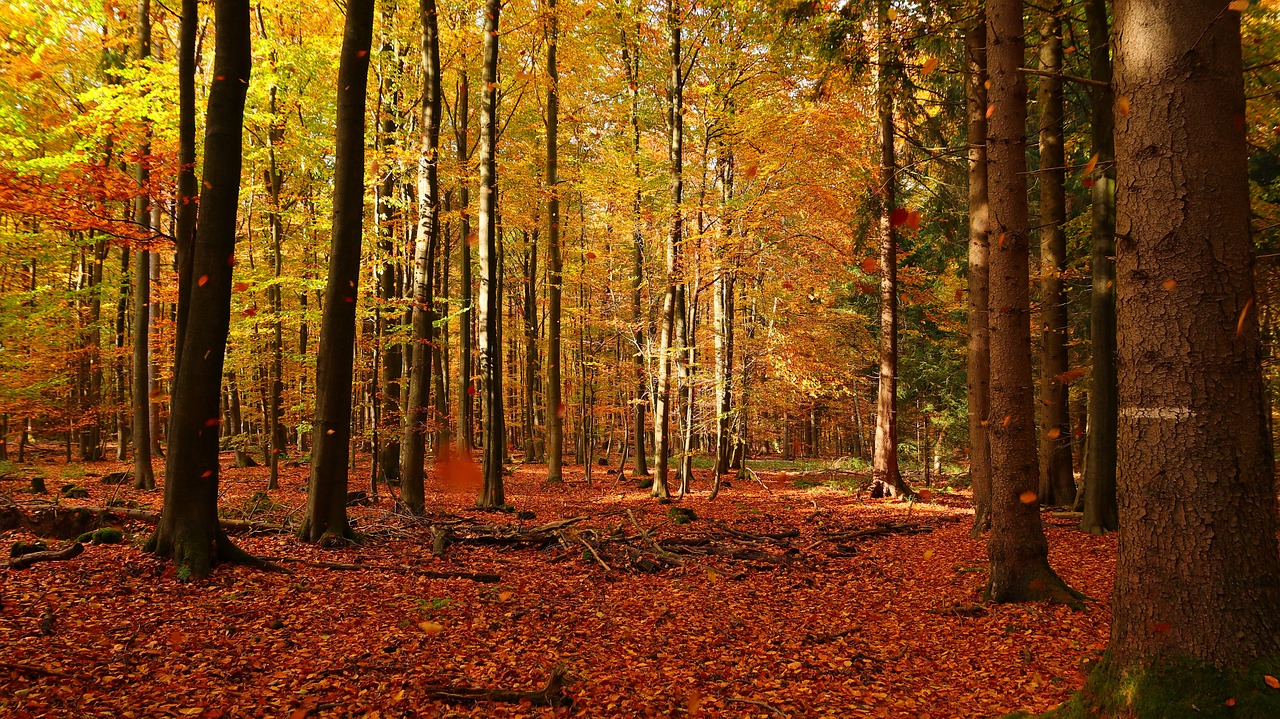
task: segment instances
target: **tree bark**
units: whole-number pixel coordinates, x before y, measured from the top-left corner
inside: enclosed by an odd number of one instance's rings
[[[555,0],[549,0],[547,6],[549,11],[546,68],[548,79],[546,110],[546,168],[548,243],[548,265],[547,370],[546,402],[547,408],[547,483],[562,482],[564,403],[562,397],[561,341],[563,272],[560,236],[560,207],[558,177],[558,143],[559,97],[557,56],[558,18]]]
[[[897,240],[892,215],[895,209],[897,178],[893,114],[894,108],[892,75],[895,58],[891,35],[892,31],[888,0],[879,0],[877,8],[878,25],[876,99],[880,143],[879,198],[880,329],[879,336],[879,377],[873,467],[873,496],[900,496],[912,493],[901,476],[898,453],[897,402]]]
[[[1041,28],[1040,69],[1045,73],[1038,81],[1039,135],[1040,162],[1039,179],[1041,265],[1041,296],[1040,459],[1039,501],[1042,506],[1072,506],[1076,492],[1071,457],[1071,438],[1068,402],[1068,388],[1062,376],[1068,371],[1068,314],[1062,274],[1067,265],[1064,225],[1066,220],[1063,128],[1062,39],[1061,0],[1055,0],[1049,6]]]
[[[316,398],[311,471],[306,514],[299,529],[299,537],[309,542],[334,542],[353,538],[346,511],[351,445],[352,387],[363,221],[364,137],[367,81],[375,4],[374,0],[348,0],[338,75],[332,237],[317,359]]]
[[[636,380],[636,393],[632,400],[634,417],[634,462],[633,471],[636,476],[647,476],[649,472],[645,447],[645,410],[649,394],[649,384],[645,361],[645,323],[642,306],[642,289],[644,277],[644,249],[641,216],[642,199],[641,192],[639,103],[639,83],[640,53],[638,45],[639,24],[630,40],[624,30],[622,34],[622,57],[628,78],[630,102],[629,118],[632,134],[632,163],[634,190],[632,216],[631,320]]]
[[[1117,436],[1117,333],[1116,326],[1115,213],[1116,169],[1114,160],[1113,115],[1114,95],[1110,86],[1112,75],[1108,43],[1109,39],[1106,0],[1087,0],[1086,9],[1090,47],[1090,75],[1093,80],[1107,83],[1106,87],[1091,87],[1091,127],[1095,164],[1093,177],[1091,226],[1092,242],[1091,341],[1092,351],[1092,379],[1088,410],[1087,448],[1083,476],[1084,494],[1082,531],[1099,534],[1118,529],[1116,488]]]
[[[483,389],[483,488],[477,506],[499,507],[505,504],[502,472],[505,455],[505,423],[502,384],[501,303],[501,240],[497,232],[498,198],[496,148],[498,127],[497,98],[500,0],[486,0],[484,21],[483,84],[480,124],[480,195],[478,216],[480,280],[479,297],[479,333],[480,372]]]
[[[965,31],[968,164],[968,329],[967,391],[969,440],[970,451],[969,464],[975,509],[974,537],[989,529],[991,516],[991,470],[988,437],[990,364],[988,323],[989,253],[987,153],[986,148],[987,120],[986,21],[984,12]]]
[[[283,174],[279,168],[276,148],[284,140],[284,127],[278,114],[277,87],[273,85],[269,90],[269,109],[272,123],[269,133],[267,184],[270,205],[268,215],[271,244],[272,273],[274,282],[268,289],[268,297],[272,318],[272,332],[270,340],[270,360],[268,381],[267,426],[269,444],[267,462],[269,469],[268,489],[279,488],[279,462],[286,445],[282,423],[283,365],[283,313],[281,281],[283,274],[283,258],[282,247],[284,230],[281,212],[281,196],[283,189]],[[266,35],[260,5],[258,5],[259,21],[263,26],[262,36]],[[276,60],[274,51],[270,57],[273,68]]]
[[[683,189],[682,159],[683,153],[683,85],[681,53],[681,27],[678,0],[668,0],[669,59],[670,65],[667,89],[667,113],[670,179],[670,192],[672,204],[666,247],[666,259],[664,283],[666,287],[661,317],[659,360],[654,423],[656,466],[652,495],[661,499],[669,498],[668,471],[670,444],[670,427],[671,381],[675,324],[677,308],[677,286],[682,268],[681,258],[683,227],[681,208]]]
[[[174,360],[174,367],[180,366],[183,339],[190,308],[188,302],[193,278],[193,255],[196,230],[199,191],[195,171],[196,158],[195,93],[196,47],[199,21],[198,12],[199,0],[182,0],[178,52],[179,120],[178,175],[176,205],[175,260],[178,277],[178,301],[176,309]]]
[[[992,528],[987,546],[992,568],[988,593],[996,603],[1045,600],[1075,602],[1078,598],[1055,574],[1047,562],[1048,549],[1035,496],[1038,481],[1030,327],[1028,220],[1026,168],[1026,80],[1021,72],[1024,50],[1022,0],[987,0],[988,69],[990,88],[988,135],[990,226],[992,238],[989,261],[990,395],[989,435],[992,473]]]
[[[148,490],[155,488],[151,449],[150,382],[150,325],[151,301],[150,278],[151,205],[150,194],[150,130],[148,127],[140,146],[135,178],[141,194],[134,200],[134,218],[139,230],[148,235],[135,254],[134,283],[134,329],[132,363],[132,408],[133,412],[132,443],[134,451],[134,488]],[[150,0],[138,0],[137,50],[140,61],[149,58],[151,54]]]
[[[1238,13],[1212,0],[1173,4],[1144,0],[1118,0],[1115,8],[1116,96],[1127,100],[1116,119],[1118,323],[1125,331],[1119,354],[1119,432],[1120,527],[1110,653],[1111,671],[1124,672],[1188,659],[1231,669],[1280,652],[1280,576],[1272,460],[1267,439],[1253,270],[1254,262],[1244,125],[1245,102]]]
[[[411,512],[422,513],[425,504],[424,467],[427,432],[431,423],[427,403],[431,385],[432,351],[434,312],[432,280],[439,236],[438,143],[441,105],[438,25],[436,0],[421,0],[421,47],[423,68],[424,96],[418,182],[418,227],[415,245],[410,369],[404,411],[404,432],[400,455],[401,500]]]
[[[189,288],[187,320],[182,337],[181,363],[176,367],[171,412],[171,430],[161,519],[147,549],[178,563],[180,576],[206,577],[215,560],[250,562],[254,559],[232,544],[219,527],[217,513],[219,466],[219,397],[229,321],[240,180],[244,106],[251,68],[249,3],[245,0],[215,0],[215,58],[208,98],[201,206],[190,261],[194,279]]]
[[[460,213],[459,274],[459,296],[462,309],[459,314],[459,359],[458,412],[455,440],[456,450],[469,456],[473,448],[473,397],[474,393],[472,357],[472,340],[474,309],[472,296],[471,232],[469,210],[469,166],[470,152],[468,148],[469,99],[469,83],[463,54],[461,61],[463,66],[459,76],[454,128],[457,154],[463,172],[459,190]]]
[[[399,294],[397,278],[400,271],[400,249],[396,245],[396,233],[401,216],[392,197],[399,192],[402,177],[393,164],[384,173],[378,188],[377,206],[379,249],[383,259],[378,271],[378,330],[380,341],[399,324],[399,309],[392,309]],[[403,343],[394,342],[383,345],[379,374],[380,428],[386,430],[387,438],[384,446],[379,447],[378,467],[382,478],[388,485],[400,483],[400,438],[402,423],[400,400],[404,356]],[[383,11],[382,30],[384,34],[383,51],[393,56],[394,68],[383,74],[381,94],[385,103],[379,137],[380,146],[386,154],[394,151],[399,123],[399,81],[401,75],[401,47],[398,40],[391,40],[395,25],[393,15],[388,9]]]

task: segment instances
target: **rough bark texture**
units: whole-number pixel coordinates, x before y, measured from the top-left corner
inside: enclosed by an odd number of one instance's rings
[[[1120,0],[1116,5],[1116,93],[1132,109],[1116,117],[1119,321],[1125,336],[1119,353],[1119,430],[1120,528],[1111,638],[1112,663],[1131,667],[1183,657],[1231,668],[1280,652],[1280,576],[1272,463],[1267,440],[1253,276],[1254,250],[1250,235],[1239,16],[1215,0],[1171,4],[1148,0]]]
[[[150,237],[145,237],[146,244],[135,253],[134,282],[134,313],[132,367],[132,445],[134,449],[134,488],[150,490],[155,488],[151,451],[150,384],[150,316],[151,308],[150,263]],[[151,152],[148,129],[139,148],[139,154],[135,177],[141,193],[134,201],[134,219],[141,231],[149,235],[151,231],[150,173],[148,165]],[[139,0],[137,8],[137,49],[139,58],[150,58],[151,52],[150,0]]]
[[[317,359],[316,398],[311,471],[306,513],[298,533],[304,540],[318,542],[352,537],[346,512],[351,431],[353,363],[363,218],[364,141],[366,92],[375,2],[371,0],[348,0],[338,75],[334,200],[330,257]]]
[[[483,390],[483,489],[477,505],[484,507],[498,507],[505,504],[502,472],[505,450],[502,380],[500,239],[497,232],[497,176],[496,161],[497,125],[497,73],[499,46],[498,28],[501,4],[499,0],[487,0],[485,6],[482,101],[480,120],[480,195],[478,212],[480,281],[479,296],[479,336],[480,372]]]
[[[634,358],[637,386],[633,401],[634,423],[633,447],[634,462],[633,473],[640,477],[649,473],[645,447],[645,409],[649,392],[648,374],[645,363],[645,339],[641,292],[644,274],[644,251],[641,212],[642,205],[641,186],[639,106],[639,85],[640,53],[638,44],[639,26],[630,41],[624,30],[622,38],[622,55],[629,83],[630,105],[629,118],[632,135],[632,165],[635,187],[633,199],[632,238],[632,314]]]
[[[195,238],[199,192],[195,172],[196,155],[195,92],[196,46],[199,20],[198,13],[198,0],[182,0],[178,52],[179,122],[178,173],[175,239],[175,262],[178,272],[178,301],[176,309],[174,367],[180,364],[183,338],[189,312],[189,294],[192,281],[192,257]]]
[[[1068,316],[1062,274],[1066,267],[1066,240],[1063,226],[1066,220],[1063,121],[1062,52],[1060,5],[1059,0],[1051,3],[1041,29],[1040,70],[1045,73],[1038,81],[1039,135],[1040,165],[1039,174],[1041,268],[1040,301],[1041,305],[1040,460],[1039,500],[1041,505],[1073,505],[1075,496],[1067,385],[1062,377],[1068,370],[1067,336]]]
[[[548,236],[548,271],[547,372],[546,400],[547,410],[547,482],[554,483],[562,481],[564,404],[562,400],[561,357],[561,308],[563,279],[560,234],[560,207],[557,169],[559,96],[556,45],[558,37],[558,23],[555,0],[549,0],[547,5],[549,13],[546,69],[548,78],[546,109],[546,169]]]
[[[204,147],[206,151],[199,216],[191,260],[192,274],[186,327],[182,337],[181,363],[176,367],[171,412],[171,431],[161,520],[147,547],[159,555],[172,559],[193,578],[207,575],[215,559],[247,562],[250,558],[228,540],[218,525],[217,500],[219,470],[219,398],[226,341],[228,335],[236,234],[237,202],[241,169],[243,113],[251,66],[249,3],[245,0],[215,0],[215,58],[209,94]]]
[[[661,499],[669,497],[668,470],[671,433],[670,428],[671,380],[674,345],[675,320],[677,312],[677,286],[681,270],[681,242],[683,234],[683,218],[681,212],[683,185],[682,161],[683,153],[683,86],[681,58],[681,27],[678,0],[668,0],[669,55],[670,64],[667,91],[668,157],[670,176],[671,213],[666,245],[665,290],[660,322],[659,362],[654,415],[655,474],[651,495]]]
[[[878,26],[880,34],[877,53],[877,111],[880,140],[879,193],[880,333],[879,338],[879,376],[873,464],[873,496],[890,496],[909,495],[911,491],[902,478],[899,466],[897,415],[897,239],[892,214],[895,209],[897,176],[894,130],[892,66],[895,56],[891,36],[892,30],[888,0],[878,2]]]
[[[378,449],[378,474],[389,485],[401,482],[399,467],[401,447],[400,437],[403,418],[400,405],[404,360],[403,344],[399,342],[385,343],[384,338],[395,330],[400,312],[393,309],[402,289],[400,260],[402,253],[396,242],[401,215],[393,198],[400,193],[402,174],[393,166],[385,170],[378,187],[377,208],[379,253],[383,259],[377,271],[377,292],[378,302],[377,329],[382,350],[379,372],[378,430],[386,430],[387,437]],[[393,152],[400,121],[399,107],[401,68],[401,47],[398,40],[391,40],[394,26],[390,6],[382,10],[383,53],[392,55],[392,68],[382,73],[382,117],[378,141],[383,152]]]
[[[986,111],[987,105],[986,76],[986,16],[980,13],[972,25],[966,28],[966,85],[968,128],[968,327],[967,390],[970,455],[970,471],[975,507],[974,535],[979,534],[990,527],[991,471],[987,429],[989,400],[988,264],[989,249],[987,192]]]
[[[999,603],[1046,599],[1071,601],[1075,599],[1050,567],[1036,495],[1038,481],[1030,326],[1028,223],[1026,164],[1026,79],[1020,71],[1024,55],[1022,0],[990,0],[987,4],[988,72],[990,85],[988,119],[989,202],[991,240],[989,314],[991,371],[989,429],[992,475],[992,527],[987,544],[991,563],[990,597]]]
[[[1091,132],[1096,163],[1093,177],[1091,230],[1092,238],[1091,344],[1092,350],[1092,382],[1089,398],[1086,453],[1083,476],[1084,492],[1082,530],[1098,534],[1118,528],[1116,489],[1117,406],[1116,348],[1117,344],[1116,318],[1115,223],[1115,177],[1113,126],[1113,91],[1109,86],[1091,88]],[[1110,84],[1112,74],[1108,43],[1109,41],[1106,0],[1088,0],[1086,7],[1090,48],[1090,75],[1093,80]]]
[[[472,298],[471,230],[469,210],[470,186],[465,174],[459,186],[460,219],[459,268],[459,300],[462,310],[459,315],[458,406],[455,440],[456,450],[469,456],[472,450],[473,434],[473,397],[472,340],[474,309]],[[455,137],[457,154],[464,173],[468,170],[470,154],[468,147],[469,85],[464,55],[462,59],[463,68],[459,76],[457,91]]]
[[[439,238],[438,140],[441,108],[438,27],[435,0],[421,0],[421,44],[423,71],[423,94],[422,129],[418,184],[418,225],[414,255],[412,325],[407,391],[403,410],[404,422],[400,461],[401,500],[411,512],[419,513],[424,510],[425,500],[424,476],[427,434],[431,420],[427,404],[431,384],[432,350],[431,345],[434,316],[432,279]]]

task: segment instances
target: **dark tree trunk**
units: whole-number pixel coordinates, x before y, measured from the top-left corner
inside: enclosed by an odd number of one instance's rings
[[[267,292],[272,316],[272,333],[270,341],[270,363],[268,377],[267,425],[269,446],[267,461],[269,469],[268,489],[279,488],[279,461],[285,449],[284,429],[282,425],[283,363],[283,331],[281,279],[283,275],[283,220],[281,214],[281,195],[283,188],[283,174],[279,168],[276,148],[284,139],[284,127],[277,115],[277,87],[271,86],[269,93],[269,108],[272,118],[269,140],[267,182],[270,205],[268,216],[271,241],[272,270],[274,282]],[[259,6],[259,19],[261,24],[261,6]],[[276,57],[272,52],[272,66]]]
[[[654,425],[656,468],[652,490],[652,496],[662,499],[670,497],[668,485],[668,468],[670,449],[671,366],[673,362],[675,321],[677,310],[677,284],[680,280],[683,225],[681,206],[683,190],[682,158],[683,152],[683,85],[681,53],[681,24],[678,0],[668,0],[669,59],[670,65],[667,93],[667,115],[669,150],[670,190],[672,205],[666,246],[665,291],[661,317],[659,356]]]
[[[134,451],[134,488],[148,490],[155,488],[151,449],[150,374],[150,329],[151,301],[150,274],[151,254],[149,250],[151,229],[150,173],[148,164],[151,160],[150,132],[147,128],[139,153],[135,177],[141,194],[134,200],[134,218],[139,230],[145,234],[144,245],[135,253],[134,284],[134,330],[132,364],[132,408],[133,412],[132,443]],[[150,0],[139,0],[137,8],[137,48],[139,58],[149,58],[151,54]]]
[[[1076,491],[1071,458],[1071,439],[1068,402],[1068,389],[1063,377],[1068,369],[1067,337],[1068,317],[1062,274],[1066,268],[1066,239],[1063,227],[1066,220],[1063,130],[1062,41],[1061,1],[1055,0],[1049,7],[1041,29],[1040,70],[1045,73],[1038,82],[1040,168],[1039,177],[1041,266],[1041,313],[1042,325],[1040,395],[1040,459],[1039,501],[1042,506],[1073,505]]]
[[[891,214],[895,211],[897,176],[894,130],[893,67],[896,58],[891,37],[892,31],[888,0],[880,0],[877,13],[880,36],[877,53],[876,103],[880,138],[879,195],[879,246],[880,290],[879,377],[873,464],[873,497],[910,495],[911,491],[901,476],[898,453],[897,380],[898,356],[897,327],[897,237]]]
[[[482,507],[499,507],[505,504],[503,485],[503,462],[505,458],[505,423],[502,384],[501,305],[501,240],[497,231],[497,136],[499,119],[497,115],[497,79],[499,47],[499,29],[500,0],[486,0],[484,25],[483,84],[480,124],[480,196],[478,217],[480,278],[479,301],[479,334],[480,372],[483,390],[483,489],[477,504]]]
[[[1091,311],[1092,383],[1089,396],[1087,442],[1083,476],[1084,494],[1082,531],[1099,534],[1118,529],[1116,486],[1117,438],[1117,371],[1116,364],[1117,332],[1116,328],[1115,213],[1116,169],[1114,160],[1113,115],[1114,96],[1110,85],[1111,71],[1106,0],[1087,0],[1086,9],[1090,47],[1090,75],[1093,80],[1109,84],[1105,87],[1091,87],[1091,127],[1095,166],[1092,181],[1092,280]]]
[[[973,24],[966,28],[966,86],[968,127],[968,329],[967,388],[969,443],[970,448],[969,465],[975,508],[974,537],[989,529],[991,516],[991,470],[988,437],[990,363],[988,320],[988,261],[989,255],[987,169],[986,19],[980,12]]]
[[[178,52],[179,119],[178,175],[176,208],[175,261],[178,277],[178,294],[174,354],[174,367],[180,366],[183,339],[190,308],[188,301],[193,279],[193,259],[199,192],[195,171],[196,157],[196,126],[195,91],[196,49],[199,20],[198,11],[199,0],[182,0]]]
[[[558,142],[559,98],[557,58],[558,22],[555,0],[548,0],[549,18],[546,70],[548,77],[546,116],[546,169],[548,236],[548,270],[547,367],[546,403],[547,407],[547,482],[552,483],[562,482],[564,403],[562,397],[561,339],[563,274],[560,235],[560,208],[558,178]]]
[[[636,392],[633,398],[634,444],[634,474],[638,476],[649,475],[645,445],[645,410],[649,395],[648,374],[645,363],[645,324],[641,294],[644,278],[644,254],[641,218],[641,188],[639,98],[639,72],[640,66],[639,31],[637,23],[636,32],[630,40],[624,30],[622,36],[622,56],[628,78],[630,103],[629,118],[632,135],[632,164],[634,189],[632,225],[631,317],[636,379]]]
[[[348,0],[338,75],[332,236],[317,361],[316,398],[311,471],[306,514],[299,529],[299,537],[309,542],[333,542],[353,538],[346,511],[351,446],[352,386],[363,218],[364,138],[367,81],[375,4],[374,0]]]
[[[438,140],[441,103],[438,26],[435,0],[421,0],[421,45],[424,85],[424,92],[418,184],[418,226],[414,253],[412,327],[408,387],[404,410],[404,431],[400,459],[402,486],[401,500],[411,512],[419,513],[424,510],[425,496],[424,480],[426,439],[430,421],[427,403],[431,385],[432,351],[431,345],[434,317],[432,280],[439,236]]]
[[[474,422],[473,413],[475,387],[473,383],[472,342],[475,315],[472,288],[472,265],[471,254],[472,236],[469,212],[469,184],[464,173],[459,189],[460,214],[459,281],[460,315],[458,373],[458,413],[455,438],[456,451],[469,457],[472,450]],[[468,166],[470,155],[468,147],[469,87],[464,54],[458,85],[454,127],[457,155],[464,171]]]
[[[384,260],[378,270],[378,331],[381,340],[399,324],[394,302],[399,297],[397,277],[400,271],[396,239],[401,213],[397,212],[394,196],[400,189],[401,173],[389,167],[379,183],[377,201],[379,250]],[[403,345],[400,341],[383,344],[379,374],[380,421],[379,429],[386,432],[386,438],[379,448],[378,471],[388,485],[400,483],[400,430],[402,423],[400,408],[401,379],[404,360]],[[379,140],[384,152],[394,151],[399,124],[398,112],[400,67],[400,42],[384,39],[383,50],[393,55],[394,70],[383,74],[382,95],[385,103]],[[394,31],[394,22],[391,12],[384,10],[382,32],[389,38]]]
[[[1254,262],[1243,116],[1245,111],[1239,15],[1215,0],[1172,4],[1146,0],[1118,0],[1115,10],[1116,96],[1124,99],[1116,133],[1118,256],[1118,322],[1124,333],[1119,356],[1119,435],[1120,527],[1109,658],[1094,671],[1111,694],[1098,697],[1144,715],[1146,676],[1194,668],[1205,680],[1179,682],[1166,687],[1183,706],[1220,706],[1225,695],[1206,669],[1235,670],[1280,653],[1280,556],[1277,552],[1274,474],[1267,440],[1253,271]],[[1242,697],[1238,710],[1255,717],[1273,714]],[[1266,693],[1260,674],[1250,671],[1245,681]]]
[[[996,602],[1048,600],[1075,602],[1078,596],[1063,584],[1047,563],[1048,548],[1036,499],[1038,479],[1030,327],[1028,219],[1026,168],[1026,79],[1020,71],[1024,56],[1022,0],[987,0],[987,21],[989,92],[988,152],[991,247],[989,261],[990,395],[989,434],[992,474],[992,527],[987,544],[992,568],[988,595]]]
[[[240,180],[244,106],[251,66],[249,3],[245,0],[215,0],[215,58],[208,100],[201,208],[190,259],[193,277],[186,300],[188,311],[182,341],[181,363],[176,367],[171,410],[171,428],[162,515],[147,548],[178,563],[180,576],[205,577],[216,560],[247,562],[254,560],[231,543],[219,527],[217,512],[219,465],[219,398],[229,321],[236,234],[236,220]]]

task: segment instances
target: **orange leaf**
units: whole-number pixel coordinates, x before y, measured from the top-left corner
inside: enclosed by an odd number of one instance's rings
[[[1072,369],[1055,375],[1055,379],[1068,384],[1084,376],[1085,370],[1077,368],[1078,369]]]
[[[1052,439],[1057,439],[1061,434],[1061,429],[1058,427],[1052,427],[1046,434],[1047,438]]]
[[[1030,504],[1036,502],[1038,498],[1038,496],[1036,492],[1028,490],[1021,493],[1019,496],[1020,501],[1025,504]]]
[[[1249,311],[1253,304],[1253,299],[1252,297],[1247,300],[1241,312],[1238,321],[1236,331],[1236,336],[1238,337],[1242,336],[1245,326],[1246,319]]]
[[[927,76],[933,73],[938,68],[938,60],[934,57],[928,57],[923,64],[922,69],[922,76]]]
[[[1235,12],[1242,12],[1248,9],[1250,2],[1249,0],[1233,0],[1228,5],[1228,9]]]
[[[1166,291],[1170,291],[1174,289],[1177,284],[1176,280],[1171,278],[1162,282],[1162,286]]]
[[[1264,675],[1264,680],[1268,686],[1274,689],[1280,689],[1280,679],[1278,679],[1274,676],[1270,675]]]
[[[1236,704],[1236,700],[1233,696],[1233,698],[1229,698],[1223,702],[1227,707],[1234,707]]]
[[[1082,169],[1082,174],[1089,175],[1093,173],[1098,161],[1098,155],[1095,153]]]
[[[208,281],[208,275],[203,275],[198,278],[197,282],[198,286],[204,286]]]
[[[871,274],[876,272],[878,267],[878,263],[876,259],[871,257],[868,257],[863,260],[861,264],[861,268],[864,273]]]
[[[995,104],[993,103],[988,106],[985,116],[988,120],[993,116],[995,109]]]
[[[1127,116],[1130,110],[1130,100],[1126,97],[1122,96],[1116,99],[1116,109],[1121,116]]]

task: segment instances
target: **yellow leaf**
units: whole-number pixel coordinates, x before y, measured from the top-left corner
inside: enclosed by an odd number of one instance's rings
[[[934,550],[930,549],[925,551],[923,557],[927,560],[932,558],[934,554]]]
[[[1126,97],[1122,96],[1116,99],[1116,109],[1121,116],[1127,116],[1130,110],[1130,100]]]
[[[928,57],[924,62],[922,68],[922,76],[928,76],[936,70],[939,64],[937,58],[933,57]]]
[[[444,628],[442,624],[432,621],[422,621],[419,625],[424,632],[429,635],[435,635],[441,633]]]
[[[1232,0],[1228,6],[1229,11],[1242,12],[1248,8],[1250,4],[1249,0]]]
[[[505,602],[511,599],[513,595],[513,593],[509,591],[501,591],[497,596],[499,601]]]
[[[898,11],[894,8],[889,8],[887,12],[887,16],[890,21],[896,20],[898,16]]]
[[[204,707],[189,707],[179,709],[179,713],[183,715],[191,716],[199,714],[204,711]]]
[[[713,583],[717,581],[721,576],[712,568],[707,569],[707,575],[708,581]]]

